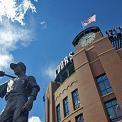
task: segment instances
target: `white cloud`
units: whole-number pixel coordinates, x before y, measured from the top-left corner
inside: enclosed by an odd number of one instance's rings
[[[56,67],[54,65],[50,65],[47,67],[42,71],[44,75],[48,77],[49,79],[54,80],[55,76],[56,78],[56,72],[55,74],[56,70]]]
[[[41,21],[40,24],[42,29],[46,29],[47,27],[47,22],[45,21]]]
[[[5,23],[1,25],[0,32],[0,45],[2,49],[2,50],[6,51],[4,50],[8,51],[9,49],[10,51],[14,49],[16,45],[17,42],[22,43],[23,43],[30,39],[30,35],[28,35],[32,32],[28,30],[30,29],[28,29],[23,27],[11,25],[9,22],[5,22]]]
[[[9,66],[10,62],[14,61],[13,60],[13,56],[9,54],[0,54],[0,70],[7,70],[7,69]]]
[[[12,22],[17,21],[23,25],[24,25],[24,22],[23,21],[26,14],[29,9],[33,11],[31,12],[36,12],[36,8],[35,8],[34,4],[32,4],[31,0],[20,0],[22,1],[18,0],[0,0],[0,20],[3,21],[3,18],[6,17],[12,21]]]
[[[33,0],[36,2],[38,2],[38,0]]]
[[[28,119],[30,120],[27,122],[42,122],[39,117],[35,116],[32,117]]]
[[[31,39],[31,30],[24,28],[24,27],[12,25],[8,22],[5,22],[1,24],[0,27],[0,70],[6,70],[8,67],[10,63],[14,61],[14,59],[11,53],[13,51],[18,48],[16,47],[19,45],[25,46],[29,44],[32,40]]]
[[[13,58],[12,51],[15,51],[13,50],[17,49],[18,45],[27,46],[32,40],[32,30],[28,28],[25,27],[27,26],[23,26],[21,25],[25,25],[24,20],[26,14],[29,9],[33,11],[31,12],[36,12],[36,8],[35,8],[34,4],[32,4],[31,0],[0,0],[0,70],[7,70],[9,66],[10,63],[14,61],[14,56]],[[21,24],[17,26],[15,23],[15,21],[16,21]]]

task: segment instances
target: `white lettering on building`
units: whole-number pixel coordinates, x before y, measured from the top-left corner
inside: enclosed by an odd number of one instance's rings
[[[56,71],[56,75],[58,75],[65,66],[66,68],[66,66],[68,63],[73,61],[73,57],[74,53],[72,52],[70,52],[69,55],[64,58],[62,62],[61,60],[61,62],[57,67]]]

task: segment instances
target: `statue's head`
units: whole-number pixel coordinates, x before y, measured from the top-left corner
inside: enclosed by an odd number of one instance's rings
[[[11,69],[14,70],[15,75],[19,75],[27,73],[26,72],[26,67],[24,63],[20,62],[16,64],[15,63],[11,63],[10,66]]]

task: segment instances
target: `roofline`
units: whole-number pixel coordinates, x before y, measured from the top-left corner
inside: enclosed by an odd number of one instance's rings
[[[79,33],[74,39],[72,43],[75,47],[78,43],[79,39],[80,38],[86,34],[92,32],[99,32],[100,30],[101,29],[97,26],[94,26],[87,28]]]

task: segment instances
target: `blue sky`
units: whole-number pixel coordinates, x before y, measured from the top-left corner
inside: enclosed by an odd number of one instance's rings
[[[120,0],[115,1],[115,0],[78,0],[38,0],[38,2],[32,1],[33,4],[36,8],[37,13],[32,13],[31,10],[28,10],[25,15],[24,20],[25,25],[22,25],[16,20],[12,22],[9,19],[9,24],[15,27],[22,33],[28,33],[19,37],[19,33],[16,34],[18,41],[13,49],[8,51],[9,54],[12,58],[11,62],[12,61],[16,62],[20,61],[24,62],[27,66],[27,75],[33,75],[36,77],[37,81],[41,88],[41,90],[31,112],[30,111],[30,116],[39,116],[42,121],[44,122],[44,104],[42,98],[45,91],[50,81],[53,80],[55,68],[66,55],[70,52],[75,50],[72,44],[72,42],[76,35],[81,31],[82,31],[81,22],[85,20],[94,14],[97,16],[96,21],[88,26],[86,27],[93,26],[99,26],[104,33],[108,29],[118,26],[122,26],[122,18],[121,14],[122,10],[122,1]],[[0,109],[1,111],[6,103],[0,98]],[[13,72],[9,70],[8,65],[5,69],[6,72],[13,74]],[[6,78],[0,79],[0,83],[5,82],[3,81],[8,79]],[[23,38],[22,36],[27,36],[27,38]],[[20,41],[22,38],[24,42]],[[22,31],[26,29],[28,31]]]

